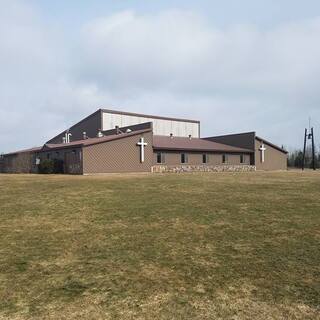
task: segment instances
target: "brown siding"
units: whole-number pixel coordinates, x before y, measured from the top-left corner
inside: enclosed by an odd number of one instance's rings
[[[70,128],[70,132],[72,136],[69,141],[73,141],[82,140],[83,138],[83,132],[86,132],[87,136],[91,138],[92,138],[96,137],[99,129],[103,129],[101,127],[101,111],[99,110],[81,121]],[[62,138],[64,137],[65,133],[66,132],[63,132],[55,137],[48,141],[47,142],[48,144],[61,143],[62,143]]]
[[[2,161],[2,168],[1,172],[6,173],[31,173],[32,171],[33,162],[34,156],[33,158],[33,153],[27,152],[22,152],[24,153],[20,153],[8,155],[4,155]]]
[[[83,173],[87,174],[94,173],[108,173],[131,172],[150,172],[153,160],[152,141],[152,132],[146,132],[148,133],[139,134],[125,138],[120,139],[113,141],[87,146],[83,148]],[[140,163],[140,148],[137,143],[142,135],[148,144],[145,148],[145,163]]]
[[[181,160],[180,156],[182,152],[161,152],[165,154],[165,165],[171,166],[182,165],[180,160]],[[194,165],[202,165],[202,155],[205,153],[184,152],[188,155],[188,163],[185,164]],[[208,156],[208,160],[207,165],[222,165],[222,154],[212,153],[206,153]],[[225,164],[240,165],[240,154],[227,154],[229,160]],[[244,160],[246,161],[242,164],[250,164],[250,154],[246,154]],[[153,163],[157,165],[157,151],[154,152]]]
[[[82,150],[80,149],[76,150],[67,152],[64,153],[64,173],[69,174],[81,174],[83,173],[82,168]]]
[[[267,150],[265,152],[265,161],[263,164],[261,161],[261,152],[259,151],[262,141],[261,141],[257,139],[255,141],[255,159],[257,170],[287,170],[287,154],[278,150],[264,142],[265,146]]]

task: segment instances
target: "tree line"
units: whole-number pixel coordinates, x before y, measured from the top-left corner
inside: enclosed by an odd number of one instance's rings
[[[302,168],[303,160],[303,150],[294,150],[294,151],[288,153],[288,167],[297,168]],[[312,162],[312,151],[311,147],[306,148],[305,164],[305,168],[311,168],[313,167]],[[316,168],[320,168],[320,151],[316,149],[315,156],[315,164]]]

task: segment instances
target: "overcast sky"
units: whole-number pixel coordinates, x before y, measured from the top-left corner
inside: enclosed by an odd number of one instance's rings
[[[202,122],[202,136],[248,131],[256,131],[258,135],[291,149],[302,145],[303,133],[310,116],[316,131],[317,144],[320,144],[320,0],[206,0],[117,1],[95,0],[0,0],[0,153],[40,145],[50,138],[100,107],[142,113],[198,119]]]

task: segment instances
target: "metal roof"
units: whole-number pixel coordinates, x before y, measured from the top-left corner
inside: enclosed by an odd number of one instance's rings
[[[196,123],[199,124],[200,122],[201,121],[197,120],[178,118],[166,117],[143,114],[127,112],[120,111],[107,109],[101,109],[102,112],[115,114],[132,116],[139,117],[141,117],[155,119],[169,120],[173,121],[186,122]]]
[[[90,138],[87,139],[74,141],[69,143],[50,144],[46,144],[45,143],[44,148],[53,149],[57,149],[75,147],[80,147],[93,145],[97,144],[116,140],[148,132],[152,131],[152,129],[145,129],[143,130],[139,130],[128,133],[124,133],[105,136],[104,137]]]
[[[225,152],[241,152],[252,153],[252,150],[235,147],[198,138],[173,137],[167,136],[159,136],[155,135],[153,138],[153,145],[154,149],[169,150],[177,150],[200,151]]]
[[[16,154],[23,153],[34,152],[38,151],[42,149],[42,147],[34,147],[32,148],[31,148],[20,150],[13,152],[3,154],[2,156],[14,155]]]

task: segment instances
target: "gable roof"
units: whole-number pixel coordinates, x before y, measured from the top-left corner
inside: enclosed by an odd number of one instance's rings
[[[255,140],[256,139],[274,148],[274,149],[278,149],[277,150],[282,152],[286,154],[288,154],[288,151],[268,141],[258,136],[255,136]]]
[[[256,135],[255,131],[250,131],[252,132],[245,132],[232,134],[228,134],[210,137],[204,138],[204,139],[208,140],[213,139],[217,139],[217,140],[225,138],[234,138],[238,139],[244,136],[248,135],[252,135],[254,138],[255,139],[265,143],[274,148],[277,149],[277,150],[287,154],[289,152],[284,149],[262,138]],[[230,144],[226,141],[224,143],[229,144],[227,145],[234,145],[233,143],[231,144],[231,140],[230,143]],[[253,151],[254,149],[254,143],[253,145]],[[237,143],[239,143],[238,140]]]
[[[154,149],[169,150],[178,150],[201,151],[224,152],[230,153],[231,152],[252,153],[252,150],[235,147],[198,138],[191,138],[191,139],[183,137],[179,137],[159,136],[155,135],[153,138],[153,145]]]

